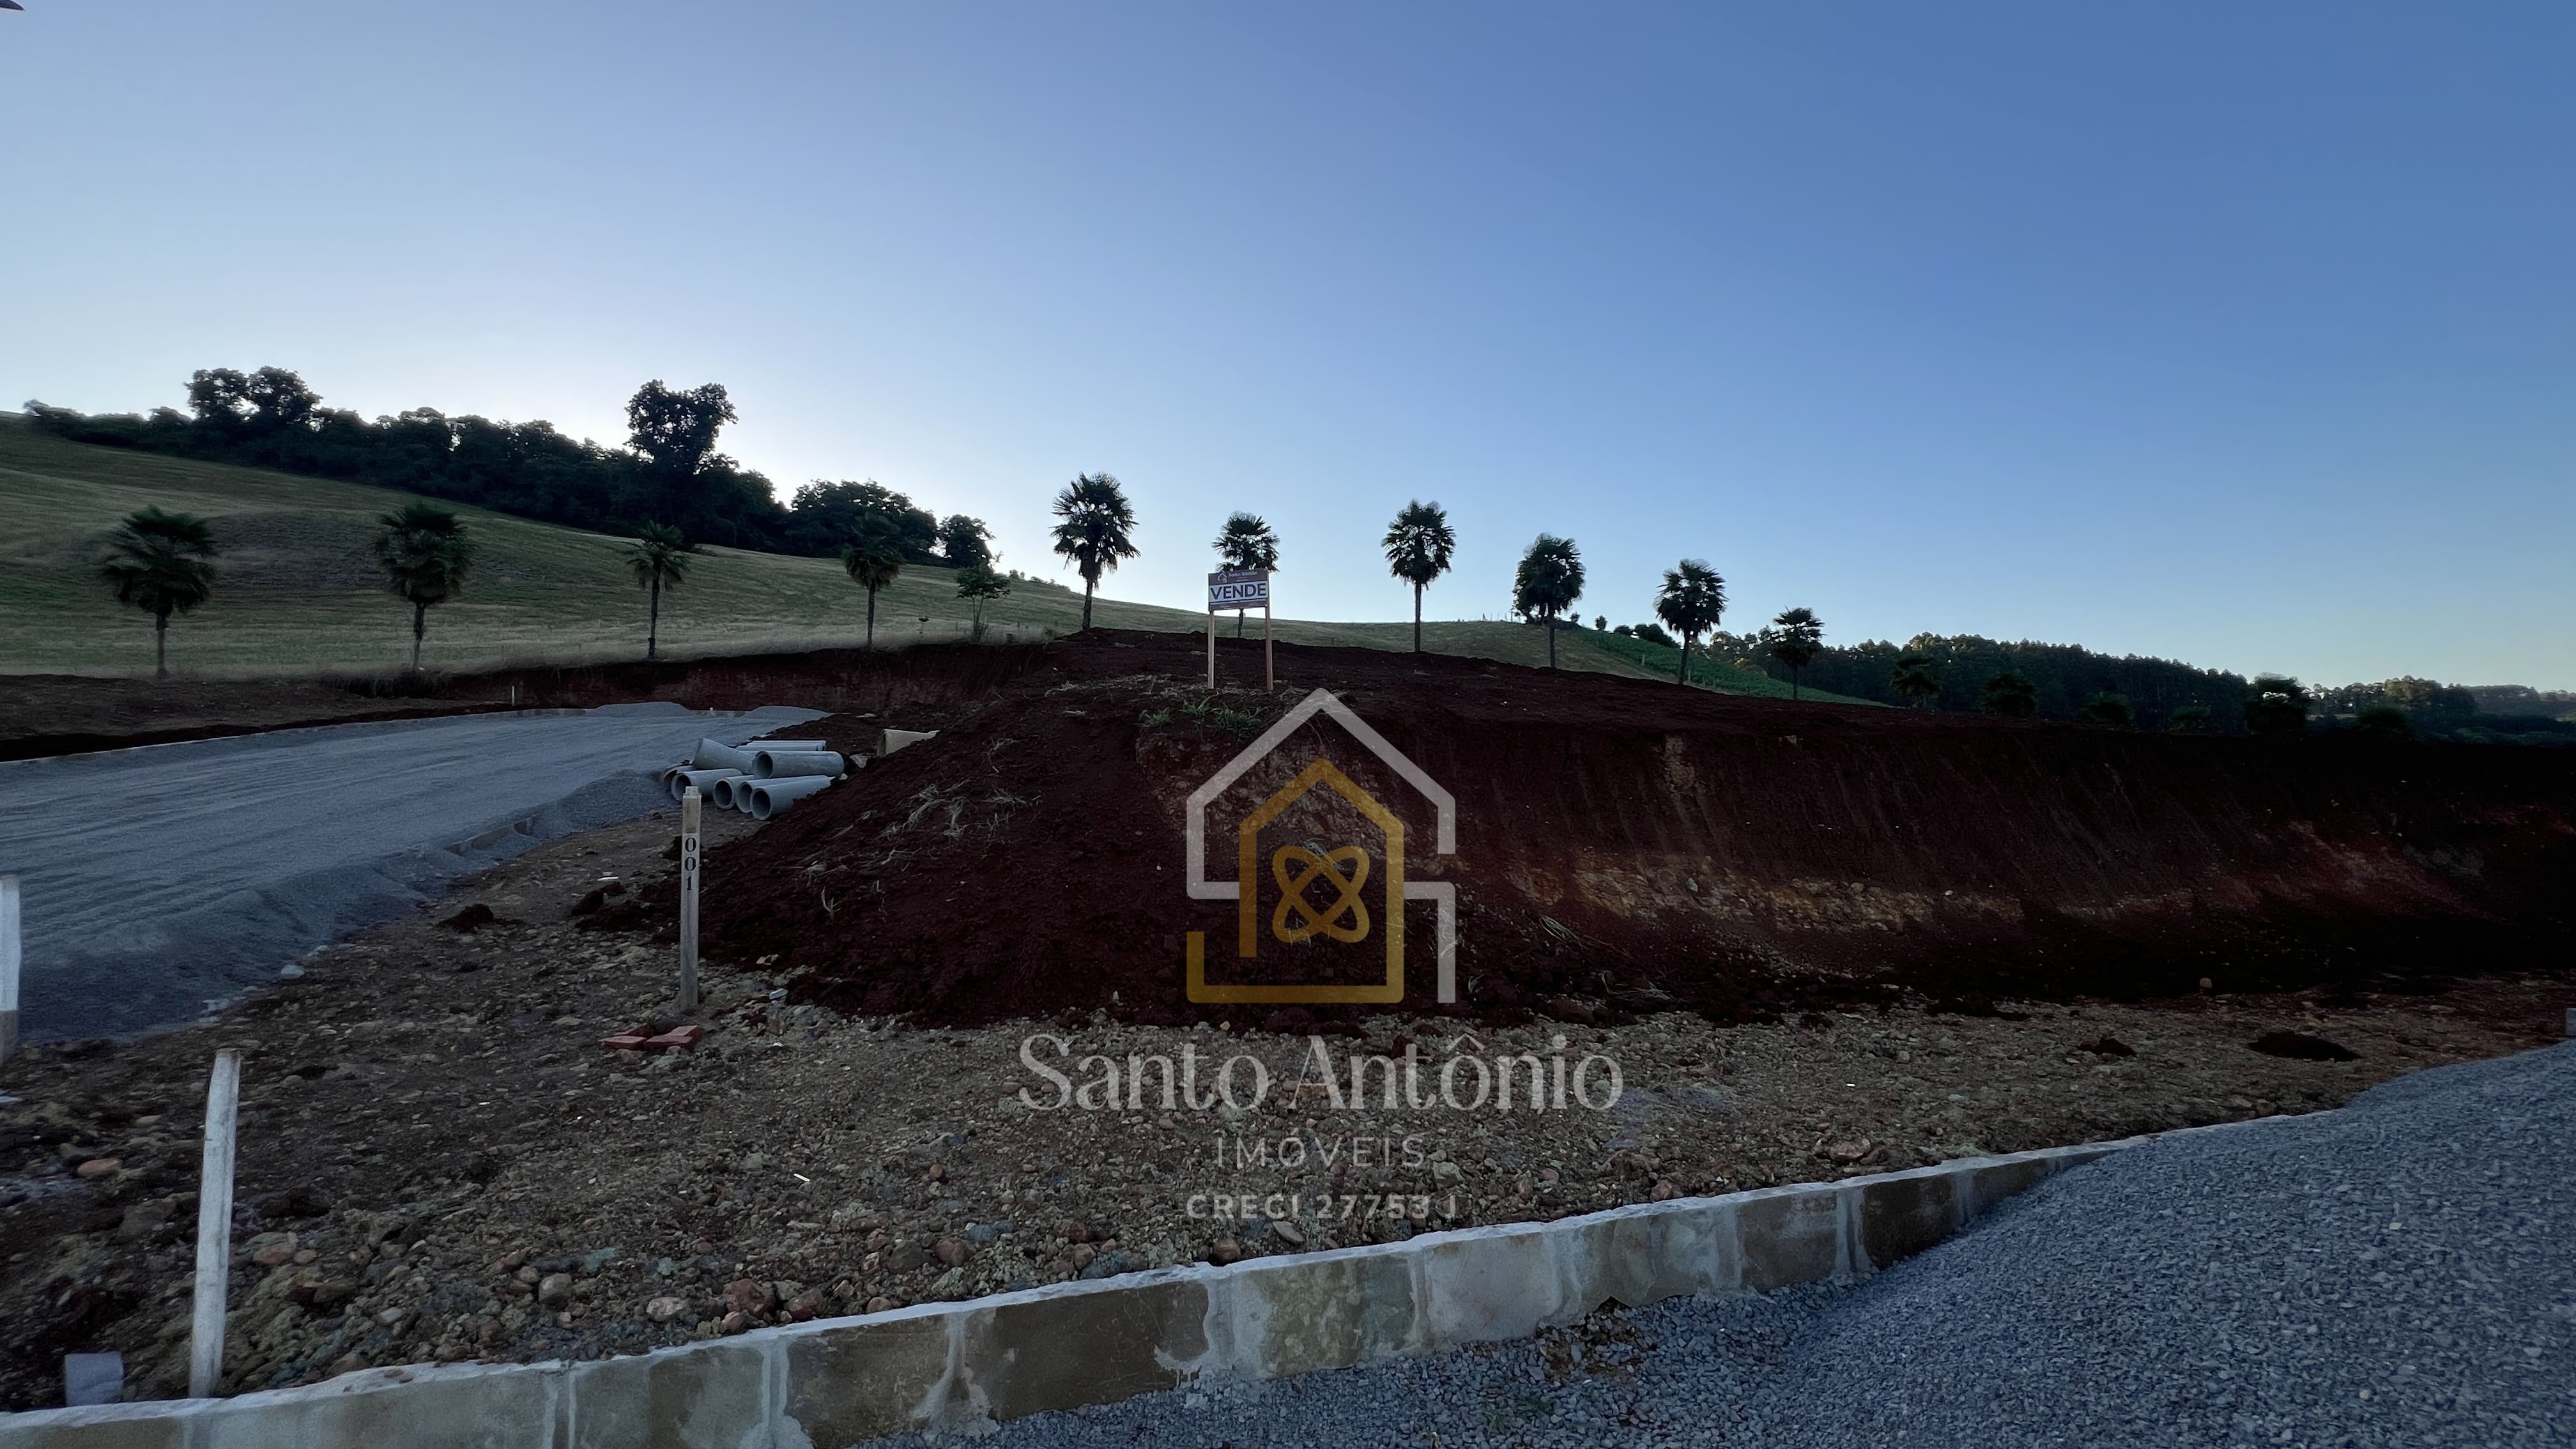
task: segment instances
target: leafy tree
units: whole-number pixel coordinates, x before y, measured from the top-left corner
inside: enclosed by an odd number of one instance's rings
[[[941,540],[940,524],[930,512],[917,506],[908,496],[872,481],[862,482],[817,480],[798,488],[789,508],[790,534],[801,543],[829,543],[826,551],[835,554],[857,533],[879,528],[891,535],[906,563],[938,562],[934,550]]]
[[[881,520],[870,520],[862,524],[842,550],[840,554],[847,576],[867,592],[867,647],[873,648],[873,625],[878,592],[896,581],[904,562],[899,533]]]
[[[1897,660],[1890,674],[1890,687],[1910,705],[1919,706],[1938,697],[1941,687],[1941,677],[1931,658],[1923,653],[1909,651]]]
[[[1517,610],[1542,621],[1547,631],[1550,669],[1557,668],[1556,636],[1559,618],[1582,594],[1585,573],[1576,544],[1572,540],[1541,532],[1525,552],[1517,567],[1514,584],[1514,605]]]
[[[2096,694],[2077,714],[2078,721],[2120,729],[2131,729],[2135,727],[2135,715],[2128,698],[2123,694],[2104,690]]]
[[[2307,720],[2307,691],[2295,678],[2263,673],[2251,682],[2251,694],[2243,706],[2242,715],[2246,729],[2257,735],[2294,736],[2304,732]]]
[[[2178,733],[2209,733],[2214,727],[2214,713],[2207,704],[2195,702],[2177,706],[2168,717],[2167,730]]]
[[[1596,614],[1593,623],[1596,631],[1606,631],[1610,628],[1606,615]]]
[[[1228,571],[1267,571],[1277,569],[1279,561],[1279,542],[1272,528],[1260,516],[1237,511],[1227,519],[1213,545],[1219,556],[1221,568]],[[1245,611],[1237,610],[1238,638],[1244,633]]]
[[[1011,579],[993,570],[987,562],[968,563],[958,571],[956,579],[956,597],[973,600],[973,617],[970,637],[978,643],[983,639],[985,632],[983,611],[986,601],[1008,595],[1011,590]]]
[[[990,564],[996,557],[990,546],[992,531],[983,521],[961,514],[952,514],[938,524],[937,539],[943,561],[952,567],[964,569]]]
[[[1137,523],[1133,508],[1114,475],[1082,473],[1059,494],[1052,508],[1059,521],[1053,531],[1053,551],[1076,565],[1085,583],[1081,630],[1091,628],[1094,595],[1102,574],[1115,569],[1120,560],[1138,555],[1131,534]]]
[[[1682,642],[1676,681],[1686,683],[1690,653],[1700,634],[1718,626],[1726,604],[1724,580],[1703,560],[1683,559],[1674,569],[1666,570],[1654,607],[1659,620],[1679,633]]]
[[[702,552],[678,527],[649,521],[638,530],[638,539],[627,548],[627,559],[637,584],[650,590],[647,661],[657,658],[659,600],[665,587],[677,588],[686,582],[690,558]]]
[[[171,614],[190,612],[208,600],[219,575],[212,561],[222,553],[208,522],[195,516],[148,507],[127,516],[110,536],[107,551],[97,568],[118,603],[140,608],[154,617],[156,678],[166,678],[166,632]]]
[[[1629,631],[1635,638],[1665,647],[1678,647],[1678,642],[1659,624],[1649,622],[1636,625]]]
[[[628,401],[630,446],[641,462],[646,512],[651,516],[695,523],[704,509],[695,484],[709,473],[732,470],[734,461],[713,451],[720,429],[738,419],[723,385],[712,383],[684,391],[672,389],[656,378],[642,386]]]
[[[1811,610],[1804,607],[1793,607],[1776,616],[1761,636],[1771,655],[1790,670],[1794,701],[1798,698],[1801,673],[1823,649],[1823,623]]]
[[[419,671],[428,608],[446,602],[462,590],[475,551],[465,526],[455,513],[416,499],[397,510],[381,515],[373,550],[386,575],[389,589],[414,606],[412,671]]]
[[[683,477],[694,476],[715,459],[714,445],[721,428],[739,419],[723,385],[710,383],[687,391],[675,390],[656,379],[647,382],[630,398],[627,408],[631,447],[648,467]]]
[[[320,398],[296,373],[276,367],[262,367],[247,376],[233,369],[200,370],[192,375],[189,394],[191,408],[202,421],[254,435],[312,428],[320,411]]]
[[[2415,731],[2407,710],[2391,703],[2362,708],[2355,718],[2355,731],[2365,737],[2394,741],[2405,741],[2415,739]]]
[[[2379,689],[2386,703],[2401,710],[2412,710],[2432,705],[2442,689],[2436,681],[2410,676],[2386,680]]]
[[[1422,652],[1422,598],[1424,590],[1451,566],[1457,540],[1443,508],[1435,501],[1427,504],[1415,499],[1397,514],[1381,543],[1393,575],[1411,585],[1414,597],[1414,652]]]
[[[2007,718],[2028,718],[2036,713],[2038,708],[2037,687],[2030,679],[2018,673],[2006,672],[1988,678],[1981,690],[1979,708],[1984,712]]]

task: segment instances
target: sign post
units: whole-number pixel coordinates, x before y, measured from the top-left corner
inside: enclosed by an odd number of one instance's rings
[[[212,1398],[220,1381],[224,1356],[236,1150],[236,1120],[241,1062],[240,1051],[228,1048],[217,1052],[209,1087],[202,1161],[190,1355],[189,1398]]]
[[[1208,575],[1208,685],[1212,690],[1216,685],[1216,618],[1220,611],[1244,612],[1254,607],[1262,608],[1264,618],[1265,691],[1275,688],[1275,653],[1273,644],[1270,575],[1266,570],[1214,572]]]
[[[699,897],[701,862],[701,796],[694,784],[685,788],[681,797],[679,937],[680,965],[680,1006],[683,1012],[693,1012],[699,1004],[697,973]]]
[[[19,992],[22,963],[20,882],[16,874],[0,875],[0,1063],[4,1063],[15,1052],[19,1031]]]

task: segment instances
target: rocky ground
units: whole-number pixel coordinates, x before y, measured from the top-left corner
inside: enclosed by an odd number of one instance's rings
[[[1457,1024],[1382,1018],[1323,1040],[1341,1101],[1321,1090],[1312,1039],[1217,1027],[1140,1027],[1089,1018],[935,1030],[787,1005],[793,962],[711,962],[703,1010],[678,1012],[673,954],[636,936],[582,930],[574,909],[611,874],[628,891],[671,870],[669,815],[554,843],[460,886],[431,910],[327,951],[224,1018],[132,1043],[35,1047],[0,1069],[0,1407],[60,1403],[60,1354],[109,1347],[126,1353],[130,1397],[183,1389],[204,1080],[218,1046],[246,1051],[226,1392],[277,1386],[386,1362],[607,1356],[755,1326],[1202,1259],[1322,1248],[1454,1225],[1565,1215],[1662,1195],[1711,1192],[2338,1104],[2366,1086],[2426,1066],[2517,1051],[2555,1039],[2574,993],[2564,972],[2487,975],[2432,997],[2201,996],[2150,1005],[2004,1003],[1998,1015],[1824,1014],[1725,1028],[1677,1013],[1612,1027],[1546,1021],[1470,1035]],[[1414,1107],[1348,1102],[1350,1057],[1408,1058],[1429,1098],[1452,1058],[1613,1059],[1622,1091],[1608,1109]],[[618,1053],[600,1045],[611,1032],[695,1020],[706,1034],[693,1053]],[[1162,1101],[1159,1069],[1127,1105],[1129,1055],[1189,1063],[1203,1107]],[[1236,1102],[1208,1097],[1223,1060],[1261,1060],[1270,1088],[1254,1105],[1248,1064],[1226,1078]],[[756,827],[716,814],[716,844]],[[1608,1080],[1597,1062],[1584,1082],[1598,1103]],[[1121,1072],[1120,1100],[1102,1100],[1110,1063]]]

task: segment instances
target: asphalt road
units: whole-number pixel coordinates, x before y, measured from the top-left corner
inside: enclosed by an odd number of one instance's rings
[[[30,1040],[122,1035],[190,1020],[337,936],[396,916],[448,880],[561,835],[633,818],[669,803],[651,777],[707,735],[734,744],[819,717],[815,711],[782,708],[714,715],[663,703],[610,706],[580,713],[528,713],[324,727],[0,765],[0,872],[21,876],[23,899],[22,1033]]]
[[[1948,1242],[1857,1286],[1669,1303],[1599,1318],[1545,1340],[1265,1383],[1216,1385],[1002,1424],[984,1449],[1153,1445],[1308,1446],[1763,1446],[1767,1449],[2293,1446],[2429,1445],[2513,1449],[2576,1444],[2576,1043],[2499,1060],[2432,1070],[2370,1090],[2341,1111],[2166,1138],[2050,1179]]]

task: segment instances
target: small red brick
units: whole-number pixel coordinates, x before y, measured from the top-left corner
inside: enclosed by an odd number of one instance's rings
[[[647,1049],[673,1049],[692,1052],[704,1037],[704,1027],[692,1024],[649,1038],[645,1045]]]
[[[632,1030],[601,1039],[600,1045],[605,1049],[613,1051],[635,1051],[643,1049],[650,1038],[649,1033],[639,1030]]]

